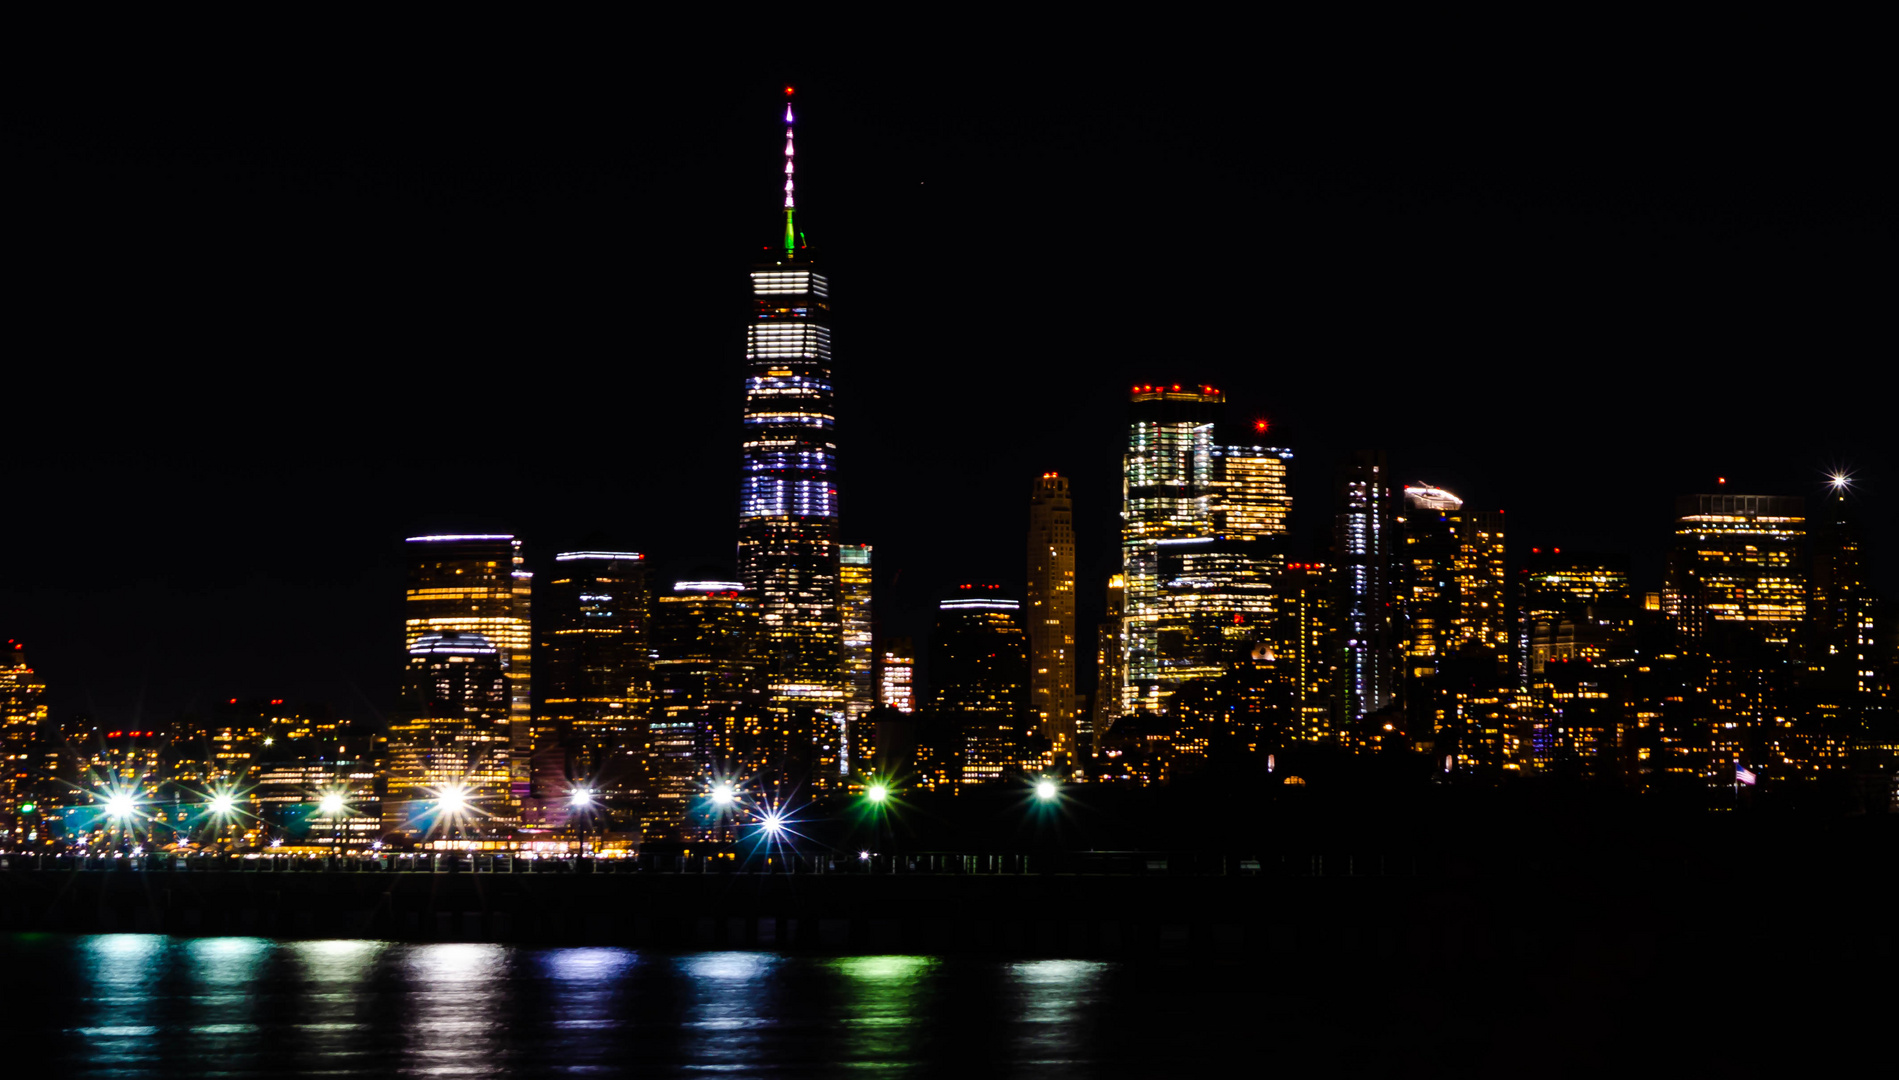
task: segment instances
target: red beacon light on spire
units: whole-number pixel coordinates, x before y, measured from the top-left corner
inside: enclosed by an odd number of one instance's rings
[[[1254,424],[1256,432],[1263,433],[1268,432],[1269,426],[1269,422],[1265,419],[1257,419]]]

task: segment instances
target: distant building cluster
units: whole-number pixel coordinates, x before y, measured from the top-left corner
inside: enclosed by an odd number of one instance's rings
[[[401,707],[373,727],[281,701],[232,700],[165,725],[110,728],[50,716],[21,644],[0,657],[0,820],[13,847],[181,843],[220,848],[458,845],[560,850],[601,843],[697,842],[734,827],[733,806],[776,815],[791,800],[1034,782],[1157,786],[1205,778],[1296,785],[1381,760],[1453,783],[1506,784],[1541,775],[1684,796],[1718,808],[1770,791],[1847,790],[1884,808],[1898,797],[1894,619],[1870,587],[1850,483],[1843,476],[1816,498],[1715,492],[1678,498],[1663,581],[1639,588],[1624,556],[1506,545],[1506,516],[1427,483],[1400,483],[1383,451],[1359,451],[1338,465],[1325,545],[1307,554],[1290,550],[1292,450],[1272,445],[1265,420],[1233,423],[1223,391],[1204,383],[1132,386],[1124,440],[1119,554],[1106,581],[1106,620],[1078,638],[1075,514],[1069,478],[1046,471],[1027,484],[1024,576],[1008,583],[968,582],[942,599],[922,658],[912,638],[879,636],[872,611],[873,547],[840,534],[829,284],[795,225],[793,112],[786,106],[784,250],[751,272],[734,580],[658,580],[639,552],[561,551],[537,580],[516,535],[473,533],[410,537],[400,653]],[[1078,682],[1080,650],[1093,651],[1094,681]]]

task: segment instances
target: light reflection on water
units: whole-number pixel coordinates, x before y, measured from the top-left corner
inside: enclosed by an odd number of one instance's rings
[[[155,935],[0,935],[0,972],[12,981],[31,974],[43,992],[7,1016],[4,1032],[57,1031],[46,1075],[122,1076],[397,1075],[423,1076],[640,1075],[906,1076],[1079,1069],[1111,1057],[1097,1037],[1115,965],[1088,961],[1003,961],[892,955],[822,957],[739,951],[673,955],[614,948],[538,948],[466,943],[421,944],[244,938],[178,939]]]

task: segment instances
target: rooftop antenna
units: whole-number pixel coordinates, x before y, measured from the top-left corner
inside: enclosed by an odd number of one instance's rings
[[[794,142],[794,116],[791,100],[794,90],[789,84],[785,89],[786,98],[784,116],[786,128],[784,155],[784,171],[785,175],[784,192],[785,225],[784,242],[787,260],[794,258],[797,236],[795,227],[794,166],[795,147]]]

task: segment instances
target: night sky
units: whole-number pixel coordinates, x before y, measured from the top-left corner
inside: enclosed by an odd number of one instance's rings
[[[1814,495],[1835,465],[1857,473],[1885,593],[1899,596],[1893,481],[1889,129],[1852,73],[1755,65],[1723,73],[1602,57],[1553,65],[1331,68],[1213,84],[1123,66],[1113,78],[903,64],[872,71],[744,67],[645,81],[609,64],[498,66],[482,81],[337,72],[331,78],[203,77],[188,86],[40,87],[12,110],[9,335],[3,387],[7,457],[0,637],[24,640],[56,711],[153,720],[230,695],[328,700],[347,717],[386,713],[400,672],[401,538],[423,531],[504,529],[524,536],[536,570],[560,550],[611,545],[652,555],[661,581],[730,567],[735,537],[746,269],[777,236],[781,80],[798,85],[800,222],[833,278],[845,538],[874,544],[882,631],[924,635],[943,590],[966,580],[1022,585],[1028,485],[1050,468],[1075,478],[1085,644],[1116,557],[1120,441],[1131,382],[1211,382],[1294,451],[1295,552],[1324,541],[1335,464],[1352,447],[1386,447],[1399,474],[1505,510],[1513,554],[1536,544],[1629,553],[1641,588],[1657,588],[1674,494],[1710,490]]]

